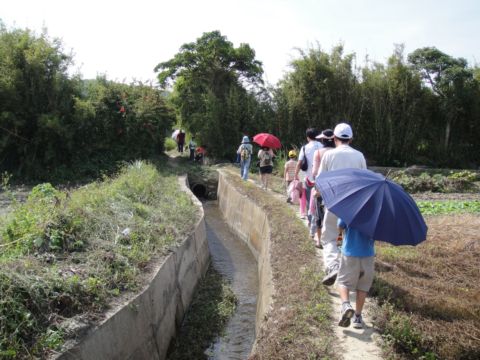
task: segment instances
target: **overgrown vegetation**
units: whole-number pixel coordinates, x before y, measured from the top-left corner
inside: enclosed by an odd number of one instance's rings
[[[196,210],[187,194],[179,190],[176,177],[164,170],[160,172],[152,165],[141,162],[136,162],[122,169],[118,176],[90,184],[71,192],[62,192],[47,184],[38,185],[32,191],[26,203],[19,205],[0,222],[0,288],[2,295],[0,311],[0,353],[3,358],[44,357],[50,349],[58,349],[66,338],[74,335],[62,326],[68,318],[88,314],[87,318],[94,321],[105,309],[109,299],[127,291],[136,290],[141,283],[141,274],[147,270],[152,259],[166,254],[169,248],[184,237],[191,229]]]
[[[477,191],[479,190],[475,182],[479,180],[479,175],[475,172],[466,170],[462,171],[452,171],[448,174],[437,173],[435,174],[430,174],[427,172],[423,172],[419,175],[408,174],[405,170],[395,172],[389,177],[404,188],[407,192],[412,193],[425,192],[425,191],[445,193]]]
[[[164,93],[150,85],[137,82],[128,85],[107,80],[103,75],[94,80],[84,80],[78,75],[68,75],[73,61],[72,57],[64,51],[62,43],[59,39],[50,39],[46,32],[37,35],[27,30],[7,30],[0,20],[0,171],[8,171],[22,177],[26,176],[42,181],[55,179],[61,181],[76,179],[80,176],[94,178],[103,172],[116,170],[115,161],[143,158],[162,152],[165,134],[175,119],[173,110],[167,105]]]
[[[178,359],[209,359],[207,350],[217,337],[221,336],[227,322],[234,313],[236,304],[236,298],[230,287],[229,283],[211,265],[205,276],[201,281],[198,289],[186,314],[180,331],[176,338],[171,342],[167,359],[173,360]]]

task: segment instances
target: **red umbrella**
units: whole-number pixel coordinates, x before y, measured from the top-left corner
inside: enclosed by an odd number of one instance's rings
[[[271,134],[267,133],[259,133],[253,137],[253,141],[262,147],[267,147],[277,149],[281,148],[281,144],[279,139],[275,136]]]

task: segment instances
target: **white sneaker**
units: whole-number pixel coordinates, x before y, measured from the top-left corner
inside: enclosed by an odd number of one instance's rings
[[[349,302],[344,302],[342,305],[342,311],[341,318],[338,324],[339,326],[344,327],[349,327],[350,325],[351,319],[354,314],[354,310]]]

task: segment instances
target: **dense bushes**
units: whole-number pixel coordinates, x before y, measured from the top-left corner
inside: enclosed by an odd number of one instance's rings
[[[109,81],[104,77],[99,77],[95,80],[83,80],[78,76],[69,76],[68,71],[73,59],[65,53],[59,40],[51,40],[46,34],[36,35],[27,30],[8,30],[0,23],[0,170],[42,179],[88,176],[96,176],[101,170],[113,168],[115,161],[146,157],[162,151],[164,136],[174,120],[174,113],[166,104],[163,93],[149,85],[140,83],[122,84]]]

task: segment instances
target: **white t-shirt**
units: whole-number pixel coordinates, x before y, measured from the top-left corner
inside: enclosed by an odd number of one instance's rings
[[[311,141],[302,148],[304,149],[300,151],[299,157],[299,161],[303,161],[306,156],[307,160],[308,167],[305,173],[305,177],[308,177],[309,180],[313,182],[314,180],[312,174],[313,164],[313,160],[315,151],[323,147],[323,146],[320,142],[316,141]]]
[[[366,161],[363,154],[359,151],[354,149],[348,145],[340,145],[334,149],[327,152],[323,154],[319,170],[319,175],[323,172],[346,168],[353,168],[366,169]]]

